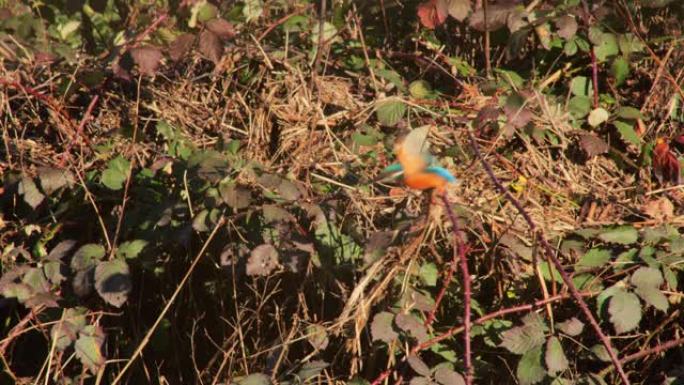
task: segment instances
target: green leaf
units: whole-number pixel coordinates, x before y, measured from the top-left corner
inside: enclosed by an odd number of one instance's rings
[[[77,250],[74,254],[71,261],[70,265],[73,270],[84,270],[94,266],[100,261],[105,254],[105,250],[103,246],[98,244],[86,244]]]
[[[395,86],[401,91],[403,92],[407,91],[403,78],[396,71],[382,68],[375,69],[375,75],[388,81]]]
[[[610,33],[602,33],[599,38],[599,41],[597,45],[595,45],[594,50],[596,57],[599,62],[603,62],[609,57],[618,54],[619,50],[617,40],[614,34]]]
[[[148,243],[146,240],[137,239],[121,243],[118,247],[116,251],[117,257],[129,259],[136,258],[142,251]]]
[[[601,124],[607,121],[610,115],[605,109],[599,107],[591,111],[588,118],[588,122],[592,127],[596,127]]]
[[[568,369],[569,365],[567,358],[564,353],[563,349],[560,342],[558,338],[553,336],[548,339],[546,346],[545,360],[548,370],[552,375],[565,370]]]
[[[601,344],[596,344],[590,349],[593,354],[600,360],[604,362],[610,362],[612,361],[608,352],[605,346]]]
[[[641,113],[639,109],[629,106],[623,106],[618,109],[616,113],[618,117],[626,119],[635,120],[640,118],[643,119],[644,117],[642,113]]]
[[[538,383],[542,381],[546,375],[546,372],[542,364],[542,346],[540,345],[528,351],[522,356],[517,366],[516,375],[521,385],[530,385]]]
[[[376,111],[377,118],[380,123],[385,126],[395,126],[403,117],[406,111],[406,107],[405,103],[399,100],[393,99],[378,102],[377,106]]]
[[[437,383],[444,385],[465,385],[465,380],[463,376],[459,373],[448,367],[441,366],[434,372],[434,377]]]
[[[639,147],[641,143],[641,139],[634,129],[632,124],[626,123],[622,121],[617,120],[613,122],[621,137],[625,142],[633,144]]]
[[[636,262],[637,252],[638,254],[638,249],[630,249],[626,251],[619,254],[615,261],[614,268],[618,270],[621,270],[628,267]]]
[[[641,40],[631,33],[627,33],[618,35],[618,43],[620,50],[623,54],[628,56],[632,53],[637,52],[642,52],[645,47]]]
[[[574,96],[583,96],[588,97],[593,95],[593,87],[591,82],[588,77],[582,76],[576,76],[571,80],[570,87],[571,91]]]
[[[573,56],[577,53],[578,49],[577,43],[576,43],[574,39],[565,42],[563,51],[565,55],[570,57]]]
[[[570,336],[576,336],[582,333],[585,324],[575,317],[573,317],[570,319],[565,321],[558,324],[558,327],[561,331]]]
[[[321,360],[315,360],[304,364],[297,373],[296,376],[301,383],[313,383],[310,380],[316,377],[321,373],[323,369],[328,368],[329,364]]]
[[[108,167],[103,172],[101,178],[101,182],[108,188],[112,190],[118,190],[122,188],[129,175],[130,166],[130,162],[121,156],[117,156],[108,163]]]
[[[501,345],[513,353],[518,354],[523,354],[543,344],[544,342],[544,329],[532,326],[525,325],[515,327],[503,332],[501,335],[502,341]]]
[[[591,103],[592,103],[590,98],[586,96],[573,96],[569,101],[568,108],[569,112],[576,118],[582,118],[586,116],[590,112],[591,108]]]
[[[245,0],[242,12],[244,17],[248,23],[259,18],[262,15],[263,11],[264,4],[263,0]]]
[[[83,365],[93,373],[96,373],[105,362],[105,360],[101,352],[101,346],[104,340],[104,335],[100,328],[92,325],[88,325],[79,333],[79,337],[74,346],[76,355]]]
[[[639,287],[635,289],[635,293],[640,297],[647,303],[655,308],[664,312],[668,311],[669,303],[667,298],[658,288],[648,287]]]
[[[600,267],[605,265],[611,258],[611,254],[610,250],[606,249],[598,248],[592,248],[585,254],[584,254],[576,264],[576,267]]]
[[[624,57],[620,56],[615,59],[611,65],[611,73],[615,80],[615,85],[620,86],[626,80],[630,73],[630,68],[629,63]]]
[[[598,238],[605,242],[614,243],[625,245],[633,244],[637,242],[638,238],[638,234],[637,230],[633,226],[625,225],[621,226],[614,227],[599,234]]]
[[[551,265],[546,261],[542,261],[544,262],[539,263],[539,268],[541,272],[542,276],[545,280],[550,282],[554,281],[559,283],[562,282],[562,277],[558,271],[555,266]]]
[[[439,275],[439,271],[434,263],[428,262],[430,263],[424,263],[420,268],[419,276],[426,285],[431,287],[436,286]]]
[[[409,92],[412,97],[418,99],[426,99],[435,96],[431,86],[427,81],[421,80],[417,80],[410,83],[409,88]]]
[[[95,287],[100,296],[109,304],[119,308],[125,303],[132,288],[132,282],[128,265],[124,259],[114,259],[109,261],[99,263],[95,270]]]
[[[428,376],[431,374],[431,370],[423,360],[416,354],[408,355],[407,361],[412,369],[418,374],[424,376]]]
[[[657,269],[649,267],[641,267],[632,274],[630,282],[637,287],[650,287],[657,288],[661,286],[664,281],[661,272]]]
[[[237,381],[237,384],[242,385],[271,385],[270,378],[266,375],[262,373],[254,373],[244,377]]]
[[[610,315],[610,320],[613,324],[617,333],[620,334],[633,330],[638,326],[642,316],[641,307],[638,297],[634,294],[626,291],[624,289],[620,289],[611,297],[608,311]]]

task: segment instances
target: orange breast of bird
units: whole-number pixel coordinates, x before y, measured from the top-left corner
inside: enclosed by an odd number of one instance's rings
[[[401,145],[395,146],[395,152],[398,160],[402,167],[403,171],[405,175],[410,175],[415,174],[425,169],[427,165],[427,161],[416,154],[410,153],[412,152],[407,150]]]
[[[419,172],[414,174],[405,174],[404,179],[405,184],[409,187],[414,189],[423,190],[434,188],[439,191],[443,191],[447,183],[445,179],[437,175],[430,173]]]

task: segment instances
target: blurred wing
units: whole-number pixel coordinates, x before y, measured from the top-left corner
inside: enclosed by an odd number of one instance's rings
[[[429,145],[427,138],[430,126],[424,126],[412,130],[396,147],[396,154],[405,174],[414,174],[426,168],[432,159],[429,153]]]
[[[404,173],[402,167],[399,163],[395,163],[390,165],[383,169],[380,173],[375,179],[375,181],[383,181],[399,177]]]

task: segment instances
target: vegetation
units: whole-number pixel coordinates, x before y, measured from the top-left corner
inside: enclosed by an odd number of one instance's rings
[[[681,168],[684,139],[682,19],[684,3],[676,0],[438,0],[416,1],[282,0],[0,1],[0,124],[2,128],[0,207],[0,299],[2,383],[89,384],[302,384],[306,383],[391,384],[674,384],[684,382],[682,322],[684,247]],[[394,144],[407,129],[427,129],[433,157],[458,179],[445,193],[407,189],[400,179],[377,178],[395,159]]]

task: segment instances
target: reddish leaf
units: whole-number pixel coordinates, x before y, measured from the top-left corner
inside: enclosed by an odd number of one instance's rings
[[[189,50],[194,42],[195,36],[189,33],[186,33],[179,36],[170,44],[169,49],[169,55],[173,61],[177,61],[183,57]]]
[[[199,49],[201,53],[214,63],[218,63],[223,53],[223,46],[220,40],[216,34],[208,30],[204,30],[200,35],[199,40]]]
[[[487,7],[487,26],[489,31],[495,31],[505,26],[506,26],[509,15],[516,10],[514,2],[509,4],[492,4]],[[471,27],[479,31],[484,32],[485,30],[484,8],[477,9],[471,16],[469,23]]]
[[[445,22],[448,15],[448,8],[446,2],[443,0],[429,0],[418,5],[417,14],[422,25],[429,29],[434,29]]]
[[[653,152],[653,169],[656,177],[660,183],[672,182],[674,184],[680,184],[680,164],[677,158],[672,152],[668,144],[664,139],[660,138],[656,142]]]
[[[206,24],[207,29],[215,34],[220,38],[224,40],[230,39],[235,36],[235,30],[233,25],[229,22],[221,18],[214,18],[216,19],[209,20]]]
[[[159,48],[151,46],[145,46],[130,49],[130,54],[134,62],[138,67],[138,71],[142,74],[151,76],[155,74],[163,56]]]

